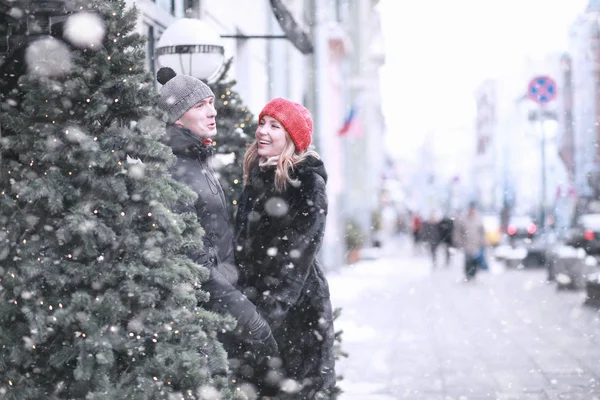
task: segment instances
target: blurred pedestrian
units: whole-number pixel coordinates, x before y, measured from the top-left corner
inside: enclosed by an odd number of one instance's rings
[[[454,232],[453,239],[457,246],[464,251],[465,263],[465,277],[467,281],[472,281],[475,277],[480,264],[480,256],[485,247],[485,232],[482,220],[477,210],[476,202],[470,202],[468,209],[467,214],[457,222]]]
[[[445,215],[438,223],[438,227],[440,235],[441,243],[443,244],[445,257],[445,265],[448,267],[450,264],[452,252],[452,248],[454,247],[453,238],[454,224],[454,220],[449,215]]]
[[[313,130],[313,121],[309,111],[301,104],[282,98],[275,98],[265,105],[260,114],[254,142],[249,146],[244,159],[244,187],[240,198],[236,224],[236,260],[240,269],[239,285],[255,303],[272,328],[280,350],[282,365],[281,380],[274,382],[275,373],[268,373],[266,382],[257,381],[263,395],[276,395],[278,399],[329,399],[335,384],[333,344],[334,340],[333,319],[328,284],[316,256],[322,244],[328,207],[326,189],[327,173],[318,153],[310,147]],[[277,391],[278,387],[286,378],[295,382],[290,389]]]
[[[422,240],[422,234],[421,230],[423,224],[422,219],[418,212],[413,212],[411,216],[411,231],[413,239],[414,253],[416,254],[420,253],[420,248]]]
[[[428,220],[424,222],[421,229],[423,242],[426,243],[431,257],[433,268],[437,267],[437,253],[439,246],[441,242],[441,235],[440,230],[438,225],[440,220],[438,214],[435,212],[433,212]]]

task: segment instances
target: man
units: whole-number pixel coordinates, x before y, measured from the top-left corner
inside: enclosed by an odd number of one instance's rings
[[[445,261],[446,267],[450,267],[451,255],[451,248],[454,247],[453,238],[454,224],[454,220],[446,214],[438,224],[438,228],[441,236],[441,241],[444,245]]]
[[[230,227],[226,201],[221,185],[210,163],[214,150],[212,139],[217,133],[213,92],[204,82],[191,76],[177,75],[171,68],[161,68],[157,74],[157,80],[163,85],[160,91],[159,107],[167,113],[167,130],[164,141],[170,146],[177,159],[171,171],[173,178],[187,185],[199,195],[195,203],[184,205],[174,211],[195,213],[205,232],[203,240],[203,250],[189,255],[193,260],[209,269],[210,277],[201,287],[210,293],[209,309],[222,314],[229,314],[237,319],[236,335],[259,353],[265,355],[272,355],[276,353],[277,346],[269,326],[256,310],[255,306],[240,292],[234,286],[237,280],[237,271],[234,263],[233,248],[233,233]],[[227,348],[230,355],[236,350]]]
[[[457,222],[454,233],[454,243],[459,247],[463,249],[465,257],[465,276],[467,281],[473,280],[476,275],[480,261],[480,257],[485,246],[485,233],[482,221],[477,211],[476,203],[470,202],[466,216]]]
[[[432,212],[429,219],[422,224],[421,233],[422,231],[422,241],[427,243],[429,249],[432,262],[432,267],[435,268],[438,266],[437,259],[437,252],[438,248],[442,241],[441,232],[439,228],[439,217],[437,212]]]
[[[421,252],[419,251],[420,247],[422,238],[422,233],[421,231],[423,223],[421,218],[418,212],[414,212],[411,216],[411,230],[413,238],[414,250],[415,254],[419,254]]]

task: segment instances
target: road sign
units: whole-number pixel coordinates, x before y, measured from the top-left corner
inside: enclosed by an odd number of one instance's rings
[[[537,76],[530,81],[528,88],[528,97],[532,100],[542,105],[550,102],[555,99],[557,92],[557,87],[555,81],[551,78],[547,76]]]

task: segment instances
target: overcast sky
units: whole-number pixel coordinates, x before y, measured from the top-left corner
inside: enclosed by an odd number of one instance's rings
[[[465,147],[467,141],[472,140],[474,111],[473,95],[476,85],[486,78],[492,77],[527,55],[535,56],[568,49],[569,28],[587,4],[587,0],[432,0],[422,1],[382,0],[380,4],[387,59],[382,71],[382,86],[383,104],[389,136],[388,145],[399,156],[410,157],[429,131],[435,139],[437,151],[456,152]]]

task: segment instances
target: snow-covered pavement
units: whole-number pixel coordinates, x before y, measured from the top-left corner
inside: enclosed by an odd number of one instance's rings
[[[343,330],[343,348],[350,356],[338,362],[337,371],[345,377],[339,384],[344,391],[340,400],[442,399],[446,400],[499,399],[548,399],[600,399],[600,321],[597,310],[582,306],[584,293],[579,292],[557,291],[554,285],[546,283],[544,270],[507,270],[492,261],[490,271],[481,271],[475,282],[464,283],[461,258],[458,254],[451,266],[432,269],[425,254],[414,255],[408,240],[398,240],[383,257],[344,267],[328,276],[334,307],[342,307],[342,315],[336,322],[336,330]]]

